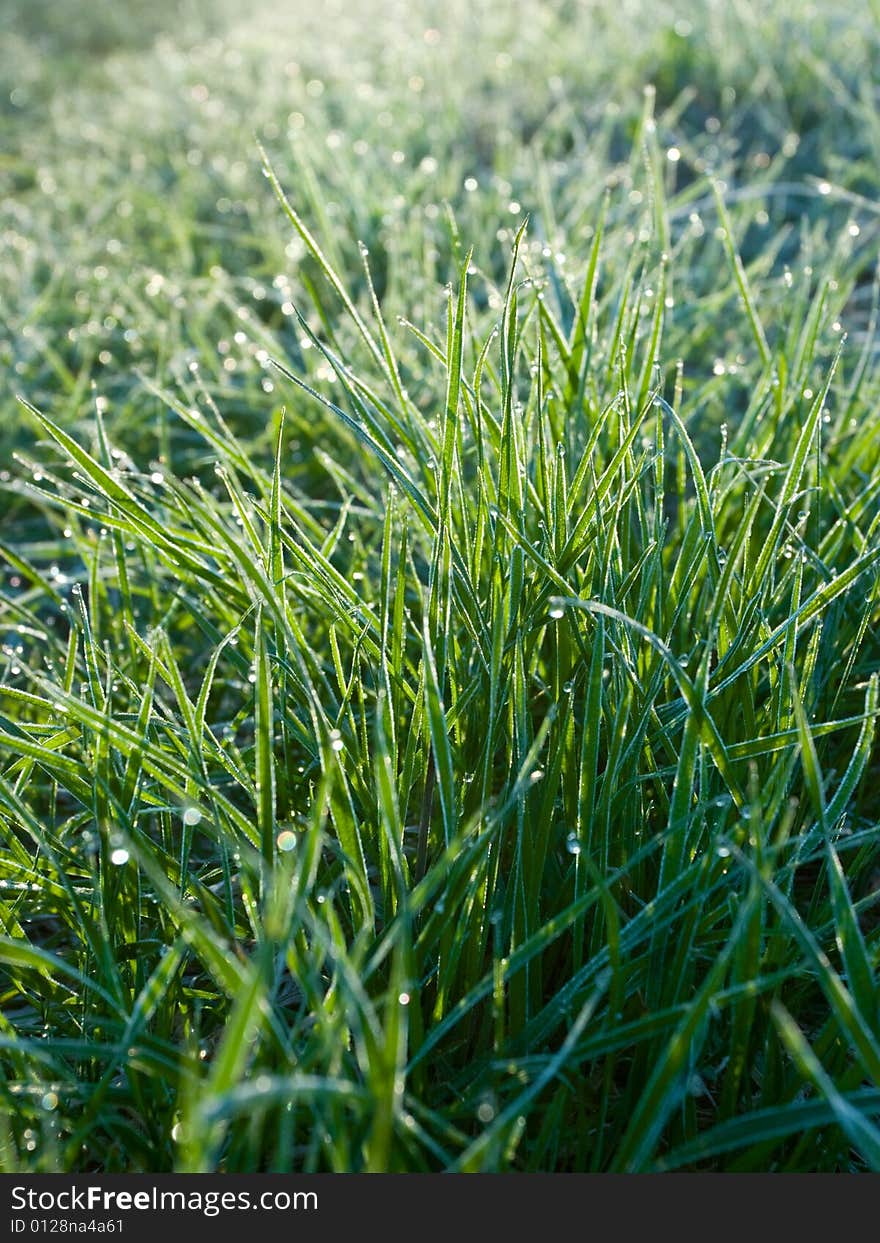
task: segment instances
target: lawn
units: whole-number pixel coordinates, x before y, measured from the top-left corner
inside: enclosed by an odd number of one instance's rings
[[[880,12],[876,3],[702,1],[685,9],[641,0],[257,2],[246,17],[229,1],[4,0],[0,35],[0,1171],[880,1171],[880,764],[875,746],[880,657],[880,379],[877,336],[880,205]]]

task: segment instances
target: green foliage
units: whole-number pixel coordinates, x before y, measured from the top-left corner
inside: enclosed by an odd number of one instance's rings
[[[878,50],[866,17],[804,8],[796,64],[787,19],[704,4],[683,27],[664,12],[536,4],[530,22],[489,4],[338,16],[335,43],[317,18],[271,17],[209,33],[197,22],[150,48],[107,55],[72,102],[27,105],[9,130],[13,246],[0,277],[11,294],[6,358],[20,393],[0,434],[19,453],[3,477],[0,697],[0,1163],[5,1170],[848,1170],[880,1168],[880,1015],[877,1005],[877,768],[880,444],[874,330],[876,111],[858,84]],[[57,167],[25,120],[46,108],[57,141],[112,91],[119,91],[120,125],[97,130],[88,169],[76,141]],[[863,40],[846,69],[830,62],[829,31]]]

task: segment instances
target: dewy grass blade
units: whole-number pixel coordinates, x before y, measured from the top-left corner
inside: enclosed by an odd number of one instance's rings
[[[778,1030],[790,1054],[828,1103],[835,1119],[873,1171],[880,1171],[880,1130],[846,1099],[837,1089],[787,1010],[778,1001],[773,1003],[772,1015]]]
[[[275,851],[275,784],[273,689],[269,655],[263,629],[262,611],[258,608],[255,617],[254,665],[255,679],[255,729],[257,818],[262,854],[267,865],[271,866]]]
[[[750,287],[742,259],[735,245],[733,227],[724,199],[724,194],[717,181],[712,181],[712,189],[721,223],[724,250],[735,276],[736,284],[752,330],[762,363],[767,366],[772,362],[772,355],[763,326],[759,317],[756,303]]]
[[[452,752],[444,707],[441,694],[434,652],[426,622],[423,638],[423,656],[425,708],[428,722],[442,817],[445,845],[448,846],[455,835],[457,824],[457,803]]]

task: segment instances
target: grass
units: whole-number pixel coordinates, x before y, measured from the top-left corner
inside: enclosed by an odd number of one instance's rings
[[[4,1170],[880,1170],[880,1061],[877,766],[880,461],[875,315],[877,108],[867,88],[880,48],[871,11],[804,5],[795,19],[704,3],[688,20],[636,3],[611,9],[536,3],[525,17],[492,5],[337,11],[332,42],[321,19],[297,12],[241,24],[226,10],[191,12],[181,29],[151,42],[165,15],[72,46],[42,15],[43,61],[19,53],[4,144],[8,393],[4,393],[0,713],[0,1059],[0,1149]],[[25,50],[29,7],[11,18]]]

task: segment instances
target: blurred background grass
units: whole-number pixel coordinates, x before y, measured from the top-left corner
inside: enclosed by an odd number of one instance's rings
[[[738,237],[769,320],[793,324],[814,293],[813,266],[818,253],[836,273],[827,319],[858,338],[867,332],[878,226],[877,6],[800,3],[772,9],[749,0],[681,6],[636,0],[619,3],[403,3],[257,4],[246,15],[226,0],[114,4],[107,0],[5,0],[0,59],[0,299],[0,452],[5,460],[29,438],[13,399],[16,390],[69,425],[90,417],[97,391],[117,439],[144,457],[187,453],[186,434],[168,432],[163,406],[143,387],[138,370],[183,388],[197,376],[238,430],[259,440],[269,427],[277,399],[259,361],[267,348],[304,365],[292,308],[304,306],[314,272],[259,173],[258,138],[333,262],[364,290],[356,242],[366,243],[385,309],[428,326],[442,314],[442,292],[465,244],[475,244],[475,262],[490,279],[502,276],[511,230],[530,214],[530,271],[560,292],[579,283],[605,188],[612,190],[607,269],[623,273],[645,257],[654,208],[650,170],[636,138],[650,85],[669,211],[667,245],[676,260],[675,313],[668,328],[666,357],[685,359],[685,386],[726,368],[715,409],[701,409],[710,426],[738,416],[749,384],[723,267],[706,175],[712,171],[728,184]]]

